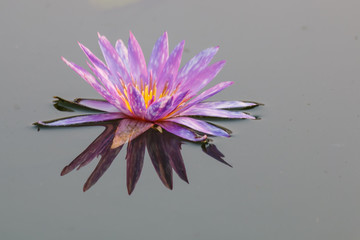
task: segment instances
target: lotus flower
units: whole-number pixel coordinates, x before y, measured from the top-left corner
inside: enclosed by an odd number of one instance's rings
[[[122,40],[118,40],[114,48],[105,36],[98,34],[99,42],[106,64],[94,55],[90,50],[80,43],[80,47],[88,58],[88,65],[94,75],[74,63],[62,58],[64,62],[94,88],[105,100],[83,99],[76,99],[75,104],[103,112],[98,114],[84,115],[49,121],[40,121],[34,124],[41,126],[62,126],[81,125],[120,119],[127,119],[118,126],[111,148],[116,148],[133,139],[153,126],[158,126],[184,139],[191,141],[204,141],[208,135],[230,137],[229,132],[206,121],[194,118],[193,116],[246,119],[256,119],[245,112],[229,110],[255,107],[260,104],[254,102],[226,101],[204,102],[209,98],[233,84],[229,81],[220,83],[198,94],[223,68],[225,61],[220,61],[209,65],[220,47],[212,47],[202,51],[194,57],[179,70],[182,55],[184,47],[184,41],[180,42],[169,55],[168,36],[166,32],[157,40],[147,65],[141,48],[131,31],[127,48]]]

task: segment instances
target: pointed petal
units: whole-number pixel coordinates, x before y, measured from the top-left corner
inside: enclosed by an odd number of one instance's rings
[[[70,101],[62,98],[60,97],[54,96],[55,100],[53,101],[53,105],[57,110],[62,111],[74,112],[74,110],[87,111],[100,112],[98,111],[103,112],[102,110],[96,109],[86,106],[80,104],[74,101]],[[117,112],[119,111],[117,108]],[[115,106],[114,108],[116,109]],[[104,101],[103,99],[102,101]]]
[[[173,113],[172,116],[176,115],[188,109],[194,105],[205,100],[210,97],[214,95],[233,84],[233,82],[222,82],[203,92],[199,95],[188,102],[183,108],[178,110],[178,111]]]
[[[139,118],[143,118],[146,111],[146,108],[144,99],[141,93],[131,84],[129,84],[127,88],[128,92],[127,97],[128,95],[129,103],[130,105],[133,113]]]
[[[153,123],[135,120],[133,119],[123,119],[119,124],[117,128],[113,142],[111,148],[116,148],[126,143],[127,142],[132,140],[153,126]]]
[[[164,112],[168,109],[169,109],[172,104],[173,100],[173,97],[166,96],[164,97],[159,99],[153,103],[148,107],[146,111],[145,118],[146,119],[150,121],[154,121],[161,118],[163,115],[164,117]]]
[[[187,82],[191,85],[190,91],[191,89],[190,95],[194,95],[204,87],[211,81],[212,81],[221,70],[225,64],[225,61],[220,61],[218,62],[213,64],[207,67],[194,77],[193,81],[191,81]],[[188,84],[186,84],[181,86],[185,87],[187,89],[189,88]]]
[[[144,134],[129,142],[127,148],[126,160],[127,166],[126,174],[127,176],[127,184],[128,194],[130,195],[134,189],[136,184],[138,181],[140,177],[143,165],[145,149],[146,142],[145,141]]]
[[[105,112],[119,112],[119,109],[114,106],[110,103],[108,101],[104,100],[90,99],[78,98],[74,100],[74,102],[82,106],[84,106],[88,108],[94,109]]]
[[[163,128],[167,131],[173,134],[189,141],[196,142],[202,141],[206,139],[207,137],[206,135],[202,136],[199,135],[185,127],[175,123],[167,121],[160,121],[162,122],[157,122],[158,125]]]
[[[122,146],[119,147],[115,149],[110,148],[109,144],[108,147],[104,153],[102,155],[101,159],[92,173],[89,177],[84,185],[83,189],[84,193],[86,191],[96,183],[103,175],[110,166],[120,151],[122,147]]]
[[[92,125],[95,123],[103,122],[117,119],[121,119],[127,117],[127,116],[121,113],[101,113],[99,114],[83,115],[67,117],[68,118],[62,118],[49,121],[39,121],[35,123],[34,124],[34,125],[50,127],[60,127],[71,126],[88,125]]]
[[[111,44],[106,37],[99,34],[99,44],[106,62],[109,68],[113,75],[114,76],[118,76],[118,74],[120,75],[125,82],[126,83],[130,82],[131,79],[123,62],[119,55]],[[118,88],[121,88],[120,81],[117,83],[113,84],[117,84]]]
[[[162,141],[161,137],[161,133],[157,131],[150,131],[148,132],[147,141],[147,145],[148,153],[150,157],[154,167],[160,179],[167,188],[172,189],[173,185],[172,178],[172,168],[170,164],[170,160],[169,155],[166,148],[165,149],[164,141]]]
[[[256,102],[244,101],[211,101],[209,102],[201,102],[194,105],[194,107],[201,108],[223,109],[240,109],[257,107],[258,106],[263,104],[261,104]]]
[[[175,118],[170,118],[163,121],[165,121],[172,122],[183,125],[190,128],[203,133],[212,135],[217,136],[223,136],[228,137],[230,136],[226,131],[204,121],[192,118],[186,117],[173,117]]]
[[[219,46],[206,49],[202,51],[190,60],[179,72],[179,74],[177,78],[177,83],[182,83],[187,84],[194,81],[195,77],[204,69],[205,69],[217,52],[219,48]]]
[[[70,62],[63,57],[62,56],[62,60],[72,69],[77,73],[87,82],[101,95],[106,99],[111,99],[111,97],[109,94],[102,85],[97,82],[93,75],[92,75],[84,69],[74,63]]]
[[[255,119],[257,118],[246,113],[237,111],[231,111],[219,109],[218,109],[198,108],[193,106],[194,107],[192,107],[185,111],[180,113],[179,116],[203,116],[208,117],[227,118],[246,119]]]
[[[168,37],[167,32],[165,32],[157,41],[154,46],[149,62],[148,69],[148,76],[152,75],[153,80],[157,81],[160,74],[169,56]]]
[[[91,162],[94,158],[95,158],[111,143],[114,136],[115,130],[117,123],[106,124],[104,131],[80,154],[68,165],[62,170],[61,175],[62,176],[70,172],[74,169],[86,162],[87,163]]]
[[[146,82],[147,78],[147,72],[145,59],[141,48],[134,35],[130,32],[130,36],[128,42],[128,54],[130,70],[135,82],[140,83],[140,79],[141,79]]]
[[[129,62],[128,55],[128,50],[124,43],[120,38],[116,43],[115,48],[120,57],[120,58],[124,64],[128,72],[130,72]]]
[[[158,97],[162,93],[165,86],[168,85],[168,89],[172,89],[173,82],[176,78],[181,61],[181,59],[184,47],[185,41],[182,41],[176,46],[170,55],[159,77],[157,85],[157,95]]]

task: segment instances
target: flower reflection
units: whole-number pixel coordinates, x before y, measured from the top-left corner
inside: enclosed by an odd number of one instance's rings
[[[165,131],[160,128],[151,128],[136,138],[128,142],[127,146],[126,161],[126,178],[128,193],[132,193],[140,177],[144,161],[145,149],[146,148],[156,172],[164,185],[169,189],[173,189],[173,169],[181,179],[188,183],[188,179],[183,159],[181,153],[182,140],[174,135]],[[124,119],[103,124],[100,124],[106,128],[90,145],[67,166],[62,170],[61,175],[65,175],[76,168],[79,169],[86,165],[99,156],[101,156],[97,165],[89,177],[84,185],[83,190],[86,191],[95,184],[110,166],[113,161],[122,149],[124,145],[113,147],[113,141],[116,141],[116,133],[118,128],[123,129],[123,125],[128,125],[130,121],[137,121],[135,120]],[[229,166],[231,166],[223,160],[224,155],[212,144],[207,141],[201,144],[203,151],[217,160]]]

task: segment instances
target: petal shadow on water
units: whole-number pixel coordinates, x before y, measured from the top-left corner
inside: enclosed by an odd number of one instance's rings
[[[129,132],[129,141],[127,141],[126,166],[126,179],[128,194],[132,193],[140,177],[143,165],[146,148],[155,170],[164,186],[170,189],[173,189],[173,171],[184,181],[189,183],[184,162],[181,153],[181,146],[184,140],[158,127],[153,127],[138,136],[131,137]],[[87,180],[82,191],[86,191],[96,183],[110,166],[125,144],[117,145],[112,144],[117,134],[117,129],[122,126],[127,119],[100,124],[96,124],[106,127],[104,131],[81,153],[68,165],[62,170],[61,175],[65,175],[75,169],[79,169],[85,166],[100,156],[99,162]],[[224,164],[231,166],[223,159],[224,155],[218,150],[214,144],[205,141],[201,143],[201,147],[205,153]]]

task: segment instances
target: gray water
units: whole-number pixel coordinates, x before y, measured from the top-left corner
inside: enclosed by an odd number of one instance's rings
[[[135,1],[40,1],[0,1],[0,54],[1,85],[0,104],[1,108],[0,215],[0,239],[249,239],[300,239],[360,239],[360,161],[359,157],[360,123],[359,97],[360,83],[360,1],[341,1],[310,0],[286,1],[165,1],[161,0]],[[210,46],[221,45],[215,60],[226,59],[228,63],[214,81],[236,81],[232,87],[213,97],[212,100],[251,100],[261,102],[266,105],[250,111],[263,119],[256,121],[229,121],[217,122],[233,131],[232,138],[215,138],[214,142],[234,168],[229,168],[204,154],[199,145],[186,143],[181,147],[189,180],[189,185],[174,175],[174,189],[170,191],[162,185],[147,155],[141,177],[133,193],[129,196],[126,189],[125,154],[123,150],[99,182],[84,194],[81,187],[96,165],[96,160],[82,169],[61,177],[60,172],[104,130],[100,127],[43,129],[38,133],[31,122],[62,117],[72,114],[58,111],[51,106],[52,96],[59,96],[69,99],[78,97],[97,98],[98,94],[60,60],[63,56],[85,67],[85,57],[76,42],[81,41],[98,56],[97,31],[106,36],[114,43],[119,38],[127,40],[130,29],[140,43],[148,60],[155,40],[164,32],[168,30],[171,50],[180,40],[186,40],[183,64],[200,51]]]

